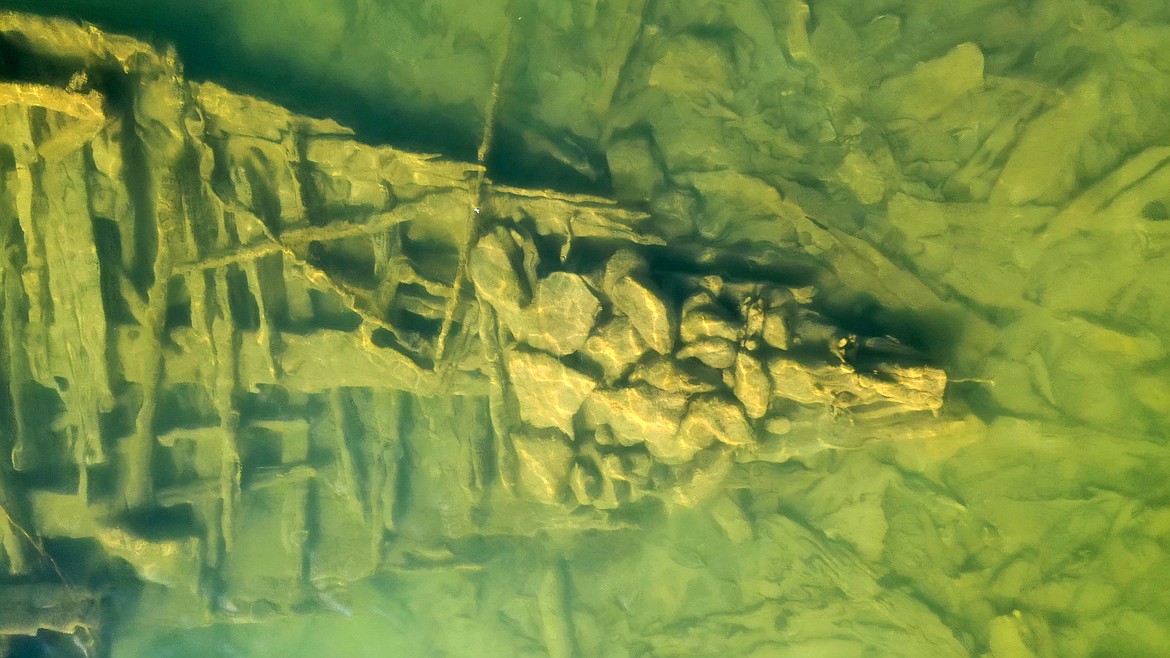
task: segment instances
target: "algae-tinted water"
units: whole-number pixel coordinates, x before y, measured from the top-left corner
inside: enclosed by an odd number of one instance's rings
[[[318,583],[321,597],[313,607],[258,615],[255,624],[204,620],[200,595],[156,610],[130,604],[110,631],[113,655],[788,656],[1159,656],[1169,648],[1170,498],[1167,247],[1170,149],[1169,11],[1157,2],[765,2],[483,2],[380,3],[363,1],[188,3],[4,2],[3,7],[74,17],[176,46],[187,75],[353,127],[357,138],[474,163],[488,113],[497,134],[486,160],[488,177],[529,187],[594,192],[651,215],[655,231],[680,242],[700,241],[748,253],[801,252],[834,273],[823,304],[841,324],[904,337],[950,376],[942,412],[895,425],[839,413],[782,457],[738,463],[700,500],[658,499],[610,512],[606,528],[582,529],[570,508],[561,521],[495,535],[466,508],[460,476],[434,477],[490,414],[443,396],[394,408],[388,422],[418,437],[400,486],[404,501],[385,570],[356,582]],[[236,582],[278,575],[289,552],[262,540],[237,546]],[[279,517],[280,499],[252,498],[255,527]],[[131,600],[140,586],[134,576],[119,572]],[[256,403],[289,409],[299,401],[276,397]],[[370,456],[356,453],[353,468],[363,474]],[[356,393],[343,404],[380,406]]]

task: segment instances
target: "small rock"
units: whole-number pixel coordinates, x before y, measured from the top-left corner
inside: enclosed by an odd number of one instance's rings
[[[764,421],[764,428],[766,432],[775,435],[784,435],[789,433],[792,429],[793,425],[790,419],[782,417],[773,417]]]
[[[593,435],[593,439],[598,445],[607,446],[619,445],[611,428],[607,425],[603,425],[595,428]]]
[[[790,288],[789,291],[796,302],[803,305],[809,304],[814,300],[816,293],[815,287],[810,286],[806,286],[798,288]]]
[[[761,292],[761,297],[765,302],[767,309],[776,309],[795,302],[795,297],[789,289],[776,286],[767,286]]]
[[[584,506],[592,506],[598,509],[605,510],[616,509],[619,505],[613,481],[602,477],[601,473],[595,468],[591,468],[578,461],[573,465],[569,480],[571,489],[578,504]]]
[[[573,466],[569,479],[570,488],[579,504],[592,506],[598,509],[615,509],[628,496],[620,495],[616,485],[620,481],[629,482],[619,456],[612,454],[601,454],[595,446],[587,445],[582,447]],[[622,494],[630,490],[628,486],[623,488]]]

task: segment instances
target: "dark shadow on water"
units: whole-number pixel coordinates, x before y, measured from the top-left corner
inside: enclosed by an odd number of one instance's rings
[[[87,21],[110,33],[128,34],[159,47],[173,43],[183,63],[186,78],[212,81],[234,91],[262,98],[309,117],[332,119],[354,130],[358,141],[376,145],[384,144],[414,151],[439,154],[450,159],[474,162],[483,126],[475,108],[460,108],[457,113],[423,113],[394,101],[408,92],[396,93],[393,88],[363,89],[323,78],[323,71],[303,71],[276,56],[258,56],[235,41],[217,2],[148,2],[141,0],[0,0],[0,8]],[[547,187],[569,192],[609,193],[609,179],[600,153],[590,152],[587,159],[598,173],[591,178],[551,158],[525,155],[522,137],[509,129],[499,130],[488,163],[491,178],[497,182],[528,187]]]

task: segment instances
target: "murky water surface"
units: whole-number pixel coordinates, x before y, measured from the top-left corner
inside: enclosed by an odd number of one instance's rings
[[[1153,0],[770,1],[322,0],[168,2],[164,0],[0,0],[0,49],[1,426],[0,440],[0,651],[20,656],[976,656],[985,658],[1163,656],[1170,652],[1170,372],[1170,8]]]

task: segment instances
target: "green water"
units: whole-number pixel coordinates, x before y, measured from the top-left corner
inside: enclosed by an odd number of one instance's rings
[[[670,504],[630,519],[628,529],[462,538],[432,568],[381,574],[339,589],[322,609],[254,623],[185,628],[178,611],[144,611],[117,624],[112,640],[114,656],[985,656],[991,658],[1170,655],[1170,380],[1166,352],[1170,326],[1170,7],[1159,1],[809,1],[501,1],[243,0],[228,2],[0,0],[0,7],[76,17],[176,46],[186,74],[353,127],[360,139],[474,162],[497,69],[500,74],[488,176],[517,185],[601,194],[652,215],[659,231],[749,251],[773,246],[808,253],[837,273],[832,302],[842,314],[911,337],[951,378],[942,414],[873,440],[802,452],[788,462],[739,464],[711,497],[695,507]]]

